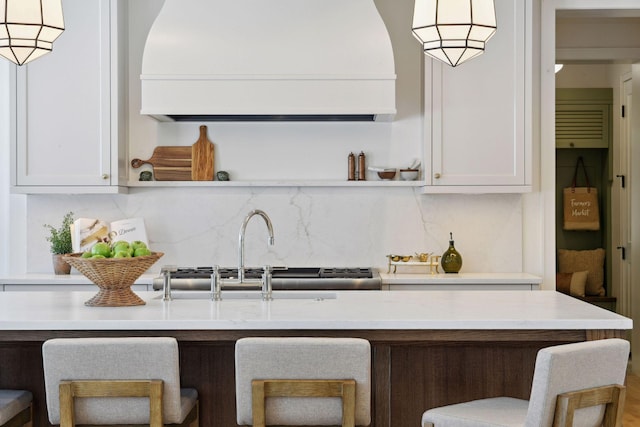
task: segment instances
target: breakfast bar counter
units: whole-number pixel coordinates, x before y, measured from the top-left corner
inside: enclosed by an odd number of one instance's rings
[[[91,292],[7,292],[0,295],[0,331],[15,330],[287,330],[295,329],[362,330],[422,330],[489,329],[494,330],[571,329],[576,330],[631,329],[631,320],[553,291],[526,292],[510,291],[406,291],[402,292],[314,291],[273,291],[274,300],[267,302],[260,300],[260,291],[222,291],[222,301],[211,301],[206,291],[173,291],[173,301],[163,302],[161,292],[136,292],[147,303],[143,306],[123,307],[90,307],[83,304],[95,294]]]
[[[260,301],[259,293],[223,292],[222,301],[210,301],[206,292],[174,292],[173,301],[162,302],[161,292],[137,292],[146,305],[127,307],[88,307],[83,304],[94,292],[0,292],[0,388],[24,388],[34,392],[35,425],[47,425],[40,345],[47,339],[55,337],[118,336],[174,336],[179,340],[182,384],[199,390],[202,426],[235,427],[234,343],[244,336],[349,336],[366,338],[372,343],[372,426],[418,426],[421,414],[427,408],[464,400],[501,395],[528,398],[536,353],[542,347],[563,343],[612,337],[623,337],[632,326],[630,319],[553,291],[381,291],[274,292],[274,301]]]

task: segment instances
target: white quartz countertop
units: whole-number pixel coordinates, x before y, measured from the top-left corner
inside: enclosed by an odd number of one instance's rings
[[[632,328],[632,320],[566,295],[551,291],[524,292],[520,291],[360,291],[317,292],[309,291],[274,291],[274,301],[264,302],[247,296],[259,296],[259,292],[223,291],[223,301],[212,302],[206,292],[190,291],[174,292],[174,300],[166,302],[161,301],[161,292],[137,292],[147,305],[127,307],[88,307],[83,304],[95,293],[59,291],[55,292],[0,292],[0,330],[276,330],[283,329],[312,330],[403,329],[418,330],[451,329],[520,330],[543,329],[609,329],[626,330]]]
[[[93,284],[87,277],[72,269],[72,273],[67,275],[59,275],[44,273],[30,273],[0,277],[0,285],[5,285],[9,284],[16,285],[49,285],[62,284],[66,285],[85,284]],[[135,282],[135,284],[140,284],[151,285],[154,278],[159,276],[159,272],[157,273],[146,273],[140,276]]]
[[[530,284],[539,285],[543,282],[541,277],[526,273],[464,273],[448,274],[442,273],[438,274],[420,273],[386,273],[381,272],[380,275],[383,283],[388,284],[489,284]]]
[[[387,273],[380,270],[380,275],[384,284],[445,284],[449,283],[462,284],[542,284],[542,278],[528,273],[462,273],[454,274],[404,273]],[[87,284],[93,283],[79,272],[73,272],[69,275],[58,275],[43,273],[32,273],[0,277],[0,285],[10,284],[16,285]],[[151,285],[154,278],[159,276],[159,272],[155,273],[149,272],[142,275],[135,283]]]

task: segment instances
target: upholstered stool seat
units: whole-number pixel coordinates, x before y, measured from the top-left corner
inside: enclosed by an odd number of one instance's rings
[[[442,407],[431,412],[428,417],[429,421],[436,426],[463,425],[470,425],[471,420],[482,420],[483,426],[523,426],[527,414],[528,404],[527,400],[503,397],[483,399]]]
[[[422,427],[513,427],[590,426],[616,427],[621,425],[625,393],[624,383],[630,347],[627,341],[619,339],[608,339],[547,347],[539,351],[536,360],[533,382],[529,400],[502,397],[483,399],[440,407],[426,411],[422,418]]]
[[[9,426],[21,426],[26,424],[31,421],[32,417],[31,413],[32,393],[24,390],[0,390],[0,427]]]
[[[347,338],[302,338],[244,338],[237,341],[235,354],[237,423],[241,425],[263,426],[268,425],[320,425],[365,426],[370,424],[371,377],[371,354],[369,342],[363,339]]]
[[[108,425],[141,425],[162,426],[168,424],[198,426],[198,392],[194,389],[180,388],[178,342],[172,337],[144,337],[139,338],[81,338],[48,340],[43,345],[43,359],[47,406],[50,423],[63,426],[75,424]]]

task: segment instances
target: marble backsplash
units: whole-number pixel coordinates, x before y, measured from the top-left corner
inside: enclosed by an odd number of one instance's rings
[[[253,218],[247,226],[245,242],[245,261],[248,266],[272,265],[277,266],[368,266],[386,268],[388,253],[411,254],[415,252],[443,253],[448,248],[449,232],[453,232],[456,246],[463,258],[462,272],[522,272],[522,196],[509,194],[463,195],[423,195],[418,188],[397,187],[391,188],[309,187],[187,188],[132,188],[129,195],[30,195],[27,200],[27,273],[46,273],[52,270],[44,223],[58,225],[66,212],[73,211],[75,217],[94,217],[109,221],[132,217],[144,217],[151,248],[166,254],[150,271],[159,271],[160,265],[201,266],[213,265],[236,266],[238,261],[238,233],[244,217],[253,209],[263,209],[273,221],[275,246],[267,246],[267,230],[261,218]]]

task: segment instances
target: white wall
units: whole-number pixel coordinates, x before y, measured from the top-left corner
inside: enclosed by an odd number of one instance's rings
[[[0,58],[0,274],[6,274],[26,271],[26,253],[27,249],[26,236],[26,197],[22,195],[11,195],[10,190],[10,143],[12,139],[10,122],[13,117],[10,110],[12,94],[12,88],[10,84],[10,76],[13,64]]]
[[[631,64],[565,64],[562,70],[556,74],[556,87],[561,88],[600,88],[609,87],[614,88],[614,95],[617,95],[615,89],[619,88],[620,80],[620,76],[631,71]]]
[[[7,238],[9,227],[9,190],[10,182],[9,177],[10,139],[9,113],[10,103],[9,72],[10,68],[10,62],[3,60],[0,63],[0,159],[2,159],[2,167],[0,167],[0,272],[8,271],[9,260],[7,255],[9,248],[9,241]]]
[[[447,246],[449,232],[453,232],[457,247],[464,260],[462,271],[489,272],[519,272],[523,270],[523,226],[522,195],[423,195],[411,188],[262,188],[216,188],[132,189],[130,195],[35,195],[27,197],[27,250],[17,255],[27,259],[27,272],[50,272],[51,266],[43,223],[58,223],[67,211],[73,211],[77,217],[97,217],[108,220],[137,216],[144,217],[153,249],[166,252],[161,264],[198,265],[234,265],[237,261],[237,234],[245,214],[255,208],[265,209],[274,223],[276,243],[272,248],[266,247],[266,231],[257,218],[247,227],[247,264],[366,266],[386,267],[386,254],[422,252],[443,253]],[[410,33],[413,0],[376,0],[377,4],[390,31],[396,60],[398,116],[393,123],[296,124],[292,123],[234,124],[209,124],[209,136],[216,145],[216,169],[226,169],[234,176],[243,179],[284,178],[305,168],[310,175],[332,173],[346,177],[346,157],[349,151],[366,151],[370,165],[383,160],[394,166],[401,166],[422,155],[422,52]],[[129,143],[131,157],[148,157],[156,145],[180,145],[196,142],[198,124],[160,124],[139,114],[139,75],[144,37],[159,4],[152,0],[130,2]]]

